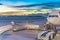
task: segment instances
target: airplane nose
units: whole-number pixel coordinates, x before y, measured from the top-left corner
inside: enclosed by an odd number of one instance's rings
[[[54,23],[52,24],[57,23],[57,18],[47,18],[48,22],[52,23]]]

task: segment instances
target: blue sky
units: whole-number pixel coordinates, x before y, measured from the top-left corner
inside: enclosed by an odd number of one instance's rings
[[[0,0],[0,3],[2,3],[6,5],[12,5],[17,6],[24,5],[35,4],[45,3],[50,2],[59,2],[60,0]]]

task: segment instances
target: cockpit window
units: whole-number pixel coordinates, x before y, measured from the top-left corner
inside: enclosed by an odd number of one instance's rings
[[[51,15],[48,17],[58,17],[58,15]]]

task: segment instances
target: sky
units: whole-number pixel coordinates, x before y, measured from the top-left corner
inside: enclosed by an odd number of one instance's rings
[[[26,5],[35,4],[39,4],[51,2],[60,2],[60,0],[0,0],[0,4],[1,3],[5,5],[10,5],[15,6]]]

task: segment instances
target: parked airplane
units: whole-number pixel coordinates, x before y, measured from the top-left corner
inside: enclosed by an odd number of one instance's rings
[[[47,22],[50,23],[54,24],[55,25],[60,25],[60,10],[56,9],[52,10],[51,14],[50,12],[47,18]]]
[[[53,9],[51,13],[48,14],[47,19],[46,26],[46,30],[49,30],[49,28],[51,32],[51,29],[57,33],[57,31],[56,27],[60,27],[60,9]]]

